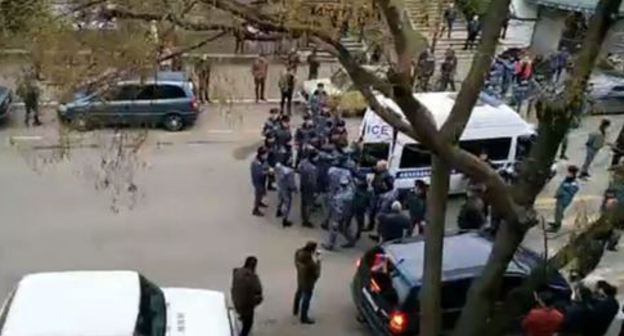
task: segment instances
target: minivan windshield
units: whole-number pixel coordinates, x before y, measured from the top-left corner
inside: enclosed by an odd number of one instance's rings
[[[166,303],[164,295],[162,291],[159,287],[152,283],[144,277],[140,275],[140,294],[139,313],[135,330],[135,336],[164,336],[166,329]]]

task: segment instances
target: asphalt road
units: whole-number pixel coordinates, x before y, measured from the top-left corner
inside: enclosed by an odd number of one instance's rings
[[[252,198],[249,176],[250,155],[259,142],[259,130],[270,105],[237,105],[230,108],[207,108],[194,128],[174,134],[158,130],[150,131],[144,144],[136,155],[129,155],[134,167],[115,170],[101,168],[102,158],[111,159],[114,137],[109,130],[69,135],[70,142],[79,147],[65,153],[54,148],[59,135],[51,110],[44,115],[45,126],[26,130],[21,124],[21,111],[16,111],[12,121],[0,128],[0,208],[2,222],[0,230],[0,295],[6,294],[21,276],[31,272],[85,269],[135,269],[161,285],[209,288],[229,292],[232,268],[239,266],[247,255],[256,255],[260,259],[258,270],[265,289],[265,301],[257,311],[256,335],[367,335],[366,329],[356,322],[348,287],[358,256],[373,244],[363,240],[356,249],[324,254],[323,269],[312,305],[312,315],[318,320],[315,326],[300,326],[290,314],[292,295],[295,289],[294,250],[309,240],[322,240],[325,234],[319,230],[304,229],[298,225],[285,230],[274,217],[257,218],[250,215]],[[607,174],[601,174],[610,159],[606,150],[597,156],[592,180],[584,182],[577,202],[567,214],[564,229],[570,229],[577,214],[586,209],[591,213],[595,211],[607,182]],[[599,119],[593,118],[585,121],[580,129],[571,134],[569,155],[573,162],[580,164],[584,154],[581,149],[588,133],[597,127]],[[598,272],[624,289],[622,253],[607,253]],[[562,176],[558,176],[545,190],[538,204],[545,217],[550,218],[554,204],[551,197]],[[447,228],[452,231],[460,200],[450,199]],[[542,241],[541,232],[533,230],[525,243],[539,249]],[[133,197],[124,186],[129,179],[138,187]],[[273,214],[276,202],[271,194],[267,214]],[[623,120],[613,117],[616,134]],[[358,121],[349,121],[350,131],[356,132]],[[110,190],[115,186],[123,187],[118,193]],[[119,211],[110,211],[116,200]],[[70,154],[70,158],[60,158],[60,154]],[[104,188],[103,180],[108,180],[108,188]],[[558,241],[553,241],[551,247],[556,248]],[[561,171],[566,163],[559,163]]]

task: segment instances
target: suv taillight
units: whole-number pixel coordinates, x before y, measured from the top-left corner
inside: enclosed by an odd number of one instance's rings
[[[390,331],[394,334],[400,334],[406,331],[407,330],[408,322],[407,316],[405,313],[398,311],[393,311],[390,316],[389,327]]]
[[[192,99],[191,106],[192,104],[192,109],[197,112],[199,111],[199,102],[197,98],[198,97],[193,97]]]

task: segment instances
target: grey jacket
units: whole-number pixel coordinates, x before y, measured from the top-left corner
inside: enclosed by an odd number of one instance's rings
[[[586,147],[588,147],[588,149],[592,149],[596,151],[600,150],[604,145],[605,143],[605,135],[599,131],[597,131],[590,134],[586,143]]]
[[[299,165],[300,183],[300,187],[302,192],[317,192],[318,175],[316,166],[306,158],[301,161]]]
[[[295,178],[295,174],[293,169],[287,166],[281,164],[276,165],[276,176],[278,192],[282,197],[291,197],[292,193],[297,191],[297,188]]]
[[[253,187],[257,189],[264,189],[266,185],[267,170],[267,165],[256,158],[252,161],[251,166],[251,178]]]

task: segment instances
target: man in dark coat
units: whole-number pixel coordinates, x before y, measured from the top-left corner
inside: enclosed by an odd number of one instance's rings
[[[414,228],[418,228],[418,234],[424,234],[424,224],[426,220],[426,205],[428,184],[422,180],[416,180],[415,183],[414,188],[408,192],[405,200],[407,209],[409,210],[410,220],[410,236],[413,232]]]
[[[39,112],[38,108],[39,102],[40,91],[37,85],[36,80],[33,75],[27,74],[22,78],[21,82],[18,87],[16,92],[18,96],[22,99],[25,105],[25,124],[28,128],[29,124],[29,120],[31,115],[33,116],[33,125],[36,126],[42,125],[39,119]]]
[[[384,213],[379,215],[379,224],[378,231],[381,243],[405,237],[410,228],[410,221],[408,217],[402,213],[402,207],[400,202],[396,201],[392,204],[390,213]]]
[[[260,207],[266,207],[262,200],[266,193],[267,176],[269,167],[267,163],[267,154],[265,148],[263,147],[258,148],[256,156],[251,165],[251,178],[254,189],[254,201],[252,215],[261,217],[265,215],[260,211]]]
[[[482,228],[486,220],[484,212],[484,204],[482,200],[478,195],[478,194],[471,190],[469,190],[467,199],[460,209],[459,215],[457,220],[460,231],[478,230]]]
[[[475,46],[477,38],[481,29],[481,24],[477,15],[476,15],[468,22],[467,29],[468,32],[466,42],[465,40],[464,50],[469,49],[471,49]]]
[[[368,224],[364,231],[373,231],[377,215],[379,211],[381,195],[386,193],[394,188],[394,179],[387,169],[387,161],[382,160],[377,162],[374,173],[374,176],[371,185],[373,193],[371,200],[369,216],[370,216]]]
[[[294,257],[295,264],[297,272],[297,290],[294,298],[293,315],[297,316],[300,312],[300,322],[304,324],[313,324],[316,322],[308,316],[308,312],[315,284],[320,276],[321,268],[321,262],[317,250],[317,242],[308,242],[305,246],[297,250]]]
[[[602,280],[597,282],[596,286],[597,291],[597,295],[593,310],[589,322],[591,326],[592,335],[599,336],[605,335],[619,310],[619,302],[616,300],[617,290],[614,286],[605,281]]]
[[[236,311],[239,315],[242,325],[240,336],[246,336],[250,333],[253,324],[255,307],[262,303],[263,299],[262,286],[259,278],[256,273],[257,257],[251,256],[246,258],[245,262],[243,267],[234,269],[231,291],[232,300]]]

